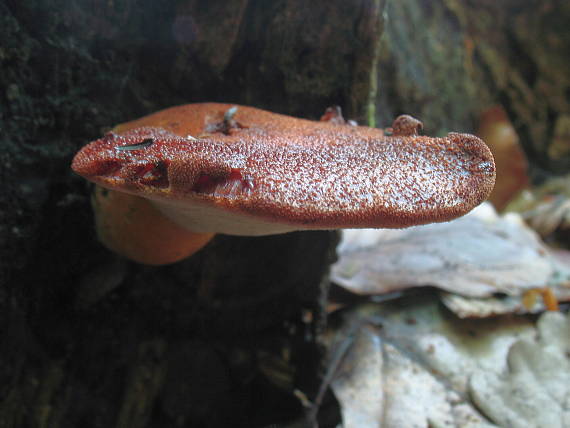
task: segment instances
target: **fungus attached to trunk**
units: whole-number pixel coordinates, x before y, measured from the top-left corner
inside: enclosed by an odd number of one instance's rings
[[[311,229],[362,228],[398,228],[453,219],[466,213],[485,199],[493,187],[495,175],[493,158],[485,144],[475,136],[455,133],[439,138],[420,136],[421,122],[404,115],[394,122],[391,136],[387,136],[379,129],[351,125],[339,120],[313,121],[299,119],[244,106],[206,103],[174,107],[119,126],[102,138],[84,147],[73,160],[72,169],[87,179],[109,190],[145,198],[173,224],[207,240],[200,234],[264,235]],[[143,263],[158,264],[175,261],[153,260],[146,257]],[[117,250],[115,245],[99,231],[99,235],[108,246]],[[125,255],[141,262],[140,257],[119,249]],[[108,216],[106,212],[95,213],[99,216]]]

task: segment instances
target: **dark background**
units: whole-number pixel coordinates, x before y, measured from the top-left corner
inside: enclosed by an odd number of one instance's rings
[[[96,242],[89,199],[90,185],[69,171],[74,152],[113,126],[172,105],[205,101],[245,104],[295,116],[317,119],[329,105],[341,105],[346,117],[374,126],[388,126],[396,115],[407,112],[423,120],[428,136],[453,131],[474,132],[479,114],[491,105],[502,104],[514,124],[530,162],[533,179],[567,172],[570,164],[570,3],[565,1],[339,0],[184,0],[165,2],[146,0],[75,0],[1,1],[0,8],[0,427],[84,427],[261,426],[301,419],[304,411],[294,393],[296,388],[314,399],[322,372],[322,349],[320,343],[328,283],[326,275],[338,237],[335,232],[307,232],[260,238],[219,237],[191,259],[168,267],[149,268],[119,259]],[[320,414],[321,426],[333,426],[339,417],[332,397],[328,398]]]

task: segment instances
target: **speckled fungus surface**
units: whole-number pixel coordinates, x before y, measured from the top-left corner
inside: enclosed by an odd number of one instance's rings
[[[389,137],[379,129],[348,124],[334,112],[324,116],[326,120],[318,122],[290,117],[249,107],[210,103],[203,103],[171,108],[119,126],[102,138],[85,146],[74,158],[72,167],[75,172],[105,188],[145,198],[174,223],[192,232],[243,235],[266,235],[308,229],[363,228],[397,228],[453,219],[466,213],[486,198],[494,185],[495,169],[491,153],[479,138],[467,134],[451,133],[442,138],[420,136],[421,122],[409,116],[400,116],[394,123]]]

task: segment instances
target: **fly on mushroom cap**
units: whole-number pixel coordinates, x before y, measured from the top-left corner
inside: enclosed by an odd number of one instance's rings
[[[307,229],[362,228],[366,227],[395,228],[447,220],[463,215],[485,199],[493,187],[495,175],[493,158],[485,144],[474,135],[453,133],[441,139],[416,135],[422,123],[408,116],[394,121],[394,136],[387,136],[379,129],[299,119],[242,106],[228,114],[233,105],[207,103],[175,107],[118,127],[115,131],[86,146],[76,155],[72,166],[75,172],[106,188],[147,198],[164,214],[178,224],[194,232],[210,232],[240,235],[263,235]]]

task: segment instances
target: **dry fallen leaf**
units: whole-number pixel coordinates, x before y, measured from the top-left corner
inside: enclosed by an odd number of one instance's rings
[[[380,304],[366,304],[344,312],[342,327],[336,331],[334,345],[330,346],[332,354],[342,347],[343,340],[352,340],[350,345],[331,385],[341,405],[344,428],[435,426],[446,427],[493,427],[471,402],[468,392],[470,374],[480,370],[505,371],[505,360],[510,346],[521,337],[531,338],[534,332],[532,321],[523,318],[506,317],[502,320],[458,320],[443,309],[434,294]]]
[[[475,317],[480,318],[512,313],[516,314],[539,313],[551,309],[552,303],[557,306],[557,302],[570,302],[570,251],[559,249],[548,248],[549,253],[555,265],[555,272],[550,278],[547,288],[527,290],[522,296],[494,296],[481,298],[464,296],[447,292],[440,293],[442,303],[461,318]],[[543,294],[552,293],[553,302],[548,301]]]
[[[536,231],[543,237],[548,237],[564,243],[568,243],[568,235],[567,233],[570,228],[570,175],[551,177],[542,183],[522,192],[506,206],[506,211],[516,212],[520,214],[525,221]]]
[[[332,281],[357,294],[380,294],[408,288],[430,285],[460,295],[476,297],[487,297],[497,293],[518,296],[527,289],[546,286],[557,272],[554,261],[537,235],[524,224],[515,213],[499,217],[490,204],[484,204],[466,216],[451,222],[422,226],[401,230],[345,230],[338,251],[340,260],[332,266]]]
[[[524,305],[524,298],[507,296],[482,298],[466,297],[451,293],[443,292],[440,295],[443,304],[461,318],[468,318],[472,317],[481,318],[513,313],[514,314],[539,313],[546,310],[545,304],[543,298],[537,298],[531,306]],[[558,301],[570,301],[570,286],[567,281],[552,286],[550,290],[555,294]]]
[[[570,228],[570,199],[563,195],[559,195],[545,198],[532,209],[523,213],[522,215],[532,228],[538,232],[541,236],[546,237],[554,234],[557,230],[566,231]]]
[[[381,340],[371,326],[357,332],[351,351],[345,358],[343,363],[332,384],[333,389],[338,399],[343,404],[343,415],[344,427],[368,427],[377,426],[382,417],[385,396],[383,386],[383,360]]]
[[[470,383],[470,393],[477,406],[492,420],[501,426],[517,428],[536,427],[561,428],[570,426],[570,316],[565,316],[560,313],[545,313],[537,323],[538,338],[534,339],[522,339],[512,345],[507,356],[508,369],[500,371],[479,370],[473,373]]]
[[[539,320],[536,327],[530,318],[509,316],[491,319],[459,320],[440,306],[436,295],[424,295],[380,304],[365,304],[339,313],[332,319],[341,325],[334,331],[329,348],[333,354],[340,348],[344,353],[331,386],[341,406],[344,428],[437,426],[442,427],[570,427],[570,317],[557,313],[546,313]]]

